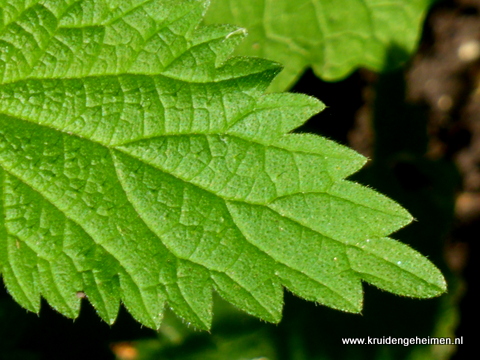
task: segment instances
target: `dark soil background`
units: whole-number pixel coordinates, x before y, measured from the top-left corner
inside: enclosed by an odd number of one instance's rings
[[[454,314],[444,327],[464,338],[464,345],[447,351],[437,357],[422,357],[422,359],[469,359],[476,349],[473,331],[478,314],[479,299],[474,290],[479,272],[480,208],[480,0],[451,0],[438,2],[429,13],[418,53],[401,69],[380,75],[360,69],[342,82],[324,83],[308,70],[292,91],[310,94],[322,100],[329,107],[298,130],[317,133],[352,147],[371,159],[368,165],[351,179],[368,185],[388,195],[409,210],[418,220],[393,236],[427,255],[446,275],[449,285],[449,294],[438,299],[420,301],[396,297],[365,286],[365,309],[362,316],[345,314],[309,303],[287,294],[284,319],[279,326],[267,325],[257,321],[226,318],[215,324],[212,333],[232,331],[232,323],[239,324],[235,331],[253,328],[270,334],[277,349],[278,359],[368,359],[379,358],[372,347],[342,347],[339,338],[350,336],[427,336],[436,331],[439,314],[449,311]],[[74,322],[63,317],[43,304],[40,318],[21,309],[0,286],[0,359],[72,359],[114,359],[121,342],[145,338],[156,338],[156,332],[140,327],[123,309],[116,324],[111,327],[103,323],[87,303],[83,304],[81,317]],[[410,348],[397,347],[384,359],[406,359]],[[207,342],[208,334],[196,336]],[[401,51],[392,44],[392,54]],[[155,359],[177,359],[176,355]]]

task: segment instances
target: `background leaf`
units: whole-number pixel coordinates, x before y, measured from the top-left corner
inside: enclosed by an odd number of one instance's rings
[[[394,68],[407,60],[409,55],[415,50],[424,18],[427,10],[434,0],[389,1],[367,0],[274,0],[213,0],[205,19],[207,23],[230,23],[245,27],[250,35],[236,50],[237,54],[261,57],[276,61],[284,65],[284,69],[271,85],[270,90],[275,91],[283,90],[292,86],[306,68],[312,67],[317,76],[329,81],[338,80],[346,76],[358,67],[364,67],[378,71]],[[393,46],[404,50],[393,54],[388,52]]]

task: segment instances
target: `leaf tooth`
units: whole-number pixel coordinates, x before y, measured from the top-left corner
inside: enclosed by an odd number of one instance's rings
[[[322,305],[330,307],[339,310],[352,313],[360,313],[363,307],[363,294],[361,281],[355,274],[347,272],[333,276],[326,274],[318,278],[314,278],[305,273],[285,265],[279,267],[277,271],[279,276],[282,280],[282,284],[293,293],[307,300],[316,302]]]
[[[352,268],[364,280],[382,289],[404,296],[419,298],[428,298],[438,296],[445,292],[447,287],[445,279],[439,270],[425,257],[405,244],[389,238],[374,238],[364,242],[356,246],[348,246],[347,252]]]
[[[243,204],[236,202],[228,202],[229,211],[235,223],[241,231],[246,240],[262,251],[276,262],[275,270],[282,279],[285,286],[298,295],[344,311],[359,312],[362,307],[362,291],[360,279],[351,271],[348,260],[345,256],[345,245],[334,239],[329,238],[305,226],[266,207]]]
[[[2,273],[3,280],[8,291],[11,296],[23,307],[28,310],[37,314],[40,312],[41,297],[39,293],[33,293],[24,290],[27,290],[23,283],[20,282],[17,274],[16,274],[11,266],[4,266]]]
[[[120,305],[120,299],[118,285],[114,283],[119,280],[117,278],[110,282],[101,282],[93,271],[83,271],[82,275],[84,286],[84,291],[88,299],[100,317],[109,324],[113,324],[117,317]]]
[[[255,109],[244,115],[238,117],[229,127],[227,133],[264,144],[269,145],[279,138],[302,125],[312,116],[318,113],[324,109],[325,105],[315,98],[303,94],[281,93],[263,95],[255,105]]]
[[[167,301],[167,297],[160,284],[153,286],[145,287],[141,287],[133,281],[132,277],[123,270],[120,275],[120,282],[123,302],[125,306],[134,317],[140,322],[153,329],[159,329],[163,318],[164,308]]]
[[[202,266],[197,265],[190,262],[178,259],[177,263],[176,280],[171,286],[167,286],[167,289],[169,305],[175,308],[176,313],[192,325],[203,330],[210,330],[212,322],[212,292],[213,290],[209,272]]]
[[[280,284],[272,281],[266,282],[261,286],[253,290],[243,286],[239,281],[234,279],[227,274],[221,273],[213,273],[212,278],[214,282],[214,286],[219,295],[226,300],[244,311],[250,314],[272,323],[278,323],[281,319],[283,303],[283,290]]]
[[[51,262],[40,257],[38,263],[38,269],[41,287],[41,291],[42,295],[52,307],[66,316],[73,319],[77,318],[80,310],[80,298],[77,297],[75,289],[81,286],[81,278],[72,266],[64,261],[66,257],[59,257],[63,260]]]

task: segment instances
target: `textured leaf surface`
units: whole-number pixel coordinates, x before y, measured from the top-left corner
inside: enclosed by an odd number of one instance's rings
[[[66,316],[76,317],[84,293],[105,321],[114,322],[121,301],[143,325],[158,328],[165,305],[198,328],[210,327],[212,289],[244,311],[274,323],[280,320],[284,287],[304,298],[341,310],[359,312],[362,306],[362,279],[394,293],[416,297],[436,296],[445,290],[445,283],[439,271],[418,253],[386,236],[410,222],[410,215],[397,204],[374,191],[343,179],[363,165],[364,159],[353,151],[317,136],[288,133],[324,107],[318,100],[298,94],[263,94],[280,67],[266,60],[228,57],[236,44],[245,36],[243,31],[231,26],[198,27],[206,8],[206,1],[188,0],[113,1],[105,0],[35,1],[1,2],[0,49],[0,270],[9,292],[23,307],[38,313],[41,296]]]
[[[271,90],[283,90],[291,86],[307,67],[312,67],[318,76],[328,81],[341,79],[358,67],[365,67],[378,71],[388,67],[393,67],[405,61],[408,54],[414,50],[418,39],[426,11],[434,0],[394,0],[388,1],[376,0],[211,0],[212,4],[206,16],[206,23],[229,23],[248,28],[249,37],[237,49],[237,54],[262,57],[283,63],[285,68],[272,84]]]

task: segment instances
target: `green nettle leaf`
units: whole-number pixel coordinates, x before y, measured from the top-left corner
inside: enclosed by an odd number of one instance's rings
[[[414,51],[419,37],[426,11],[435,0],[305,0],[211,0],[212,4],[205,18],[207,23],[230,23],[245,27],[249,33],[247,40],[237,49],[237,54],[264,57],[284,64],[285,69],[272,83],[270,90],[280,91],[290,87],[307,67],[312,67],[317,75],[326,80],[337,80],[343,78],[358,67],[365,67],[377,71],[397,66],[406,60],[407,54]]]
[[[76,318],[84,294],[106,322],[114,322],[121,302],[144,325],[158,329],[166,306],[195,327],[207,329],[211,325],[212,290],[244,311],[271,322],[280,321],[284,287],[304,298],[342,311],[359,312],[362,307],[362,279],[390,292],[413,297],[433,297],[445,291],[445,280],[432,263],[410,248],[386,236],[412,221],[408,212],[375,191],[343,179],[360,168],[366,160],[349,149],[318,136],[289,133],[324,107],[318,100],[299,94],[264,94],[267,87],[281,67],[267,60],[228,56],[246,33],[234,26],[199,26],[206,9],[206,0],[17,0],[0,3],[0,268],[7,289],[21,306],[38,313],[41,297],[66,316]]]

